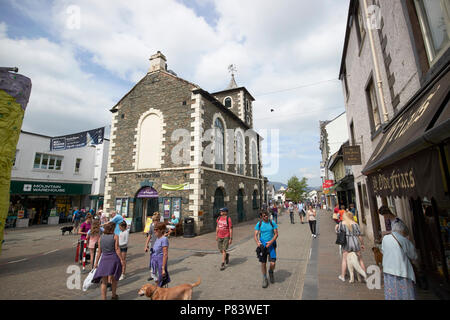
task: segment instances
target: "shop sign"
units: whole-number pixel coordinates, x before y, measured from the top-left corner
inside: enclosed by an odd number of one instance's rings
[[[90,194],[91,190],[91,184],[72,184],[64,183],[42,182],[15,181],[11,181],[10,192],[12,194],[35,194],[46,195],[63,194],[67,195],[86,194]]]
[[[372,181],[373,188],[376,194],[380,194],[384,192],[396,193],[400,193],[407,192],[414,189],[416,183],[415,180],[414,171],[412,168],[408,171],[404,171],[397,169],[392,170],[389,174],[377,174],[371,177]]]
[[[362,164],[360,146],[347,146],[342,148],[344,165],[348,166],[353,165],[360,165]]]
[[[333,185],[334,187],[334,181],[332,180],[325,180],[325,182],[323,184],[323,189],[327,189],[332,187]]]
[[[184,183],[182,184],[176,185],[162,184],[162,189],[167,190],[189,190],[189,183]]]
[[[137,179],[146,178],[159,178],[160,176],[160,172],[154,172],[150,173],[136,173],[136,177]]]
[[[154,188],[150,187],[145,187],[141,189],[140,189],[137,195],[137,198],[158,198],[158,193]]]

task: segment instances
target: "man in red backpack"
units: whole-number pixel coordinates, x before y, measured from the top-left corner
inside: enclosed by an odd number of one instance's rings
[[[218,248],[222,255],[222,262],[220,270],[225,270],[225,264],[229,264],[229,254],[226,252],[229,246],[232,242],[232,223],[231,218],[227,216],[228,212],[228,208],[220,208],[220,215],[216,222],[217,222],[216,231],[216,240],[218,243]]]

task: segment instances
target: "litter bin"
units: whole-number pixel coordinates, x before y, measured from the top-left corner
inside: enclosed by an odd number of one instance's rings
[[[194,218],[189,217],[185,217],[184,220],[184,224],[183,237],[188,238],[195,237],[194,228]]]

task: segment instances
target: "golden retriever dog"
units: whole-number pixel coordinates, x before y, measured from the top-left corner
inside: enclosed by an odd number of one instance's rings
[[[378,247],[372,247],[372,250],[374,254],[374,258],[375,260],[377,265],[381,268],[382,266],[383,255]]]
[[[182,284],[174,287],[168,288],[164,288],[151,284],[144,284],[138,292],[139,296],[146,296],[152,300],[191,300],[192,296],[193,288],[201,284],[201,279],[199,276],[198,282],[191,284]]]
[[[361,274],[366,281],[367,276],[366,274],[360,265],[358,255],[354,252],[349,252],[347,256],[347,267],[350,275],[350,279],[349,283],[353,283],[354,281],[354,270],[358,271],[357,272],[358,281],[360,281],[359,273],[360,274]]]

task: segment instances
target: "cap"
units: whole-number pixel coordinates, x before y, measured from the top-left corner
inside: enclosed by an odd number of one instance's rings
[[[224,207],[225,208],[222,208],[218,211],[221,211],[228,212],[228,208]]]

